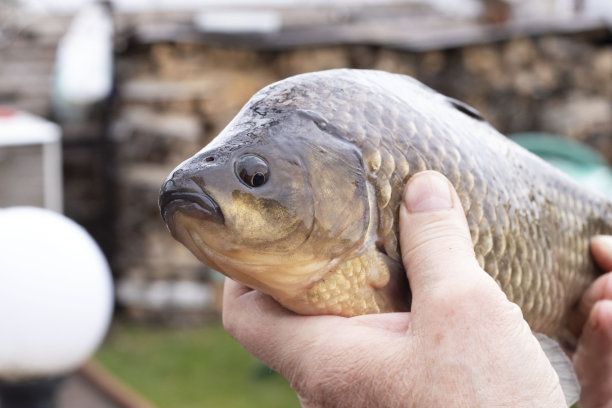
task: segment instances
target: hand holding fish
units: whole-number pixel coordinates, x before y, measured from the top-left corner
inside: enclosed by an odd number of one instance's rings
[[[289,378],[307,406],[438,405],[461,401],[471,406],[502,404],[542,406],[559,403],[558,388],[562,385],[568,404],[578,398],[577,380],[563,351],[547,335],[569,348],[578,347],[573,361],[583,386],[584,408],[609,400],[606,381],[611,375],[612,339],[612,279],[595,266],[612,269],[611,250],[602,249],[601,240],[593,240],[594,259],[588,252],[592,236],[612,233],[612,200],[589,191],[500,134],[470,105],[439,94],[410,77],[378,71],[342,69],[303,74],[274,83],[259,91],[212,142],[178,166],[163,183],[159,198],[160,212],[172,235],[205,264],[248,286],[227,281],[224,318],[228,330],[250,351]],[[452,184],[450,209],[431,211],[429,204],[442,204],[431,188],[412,197],[419,180],[435,185],[430,177],[414,176],[426,169],[442,172]],[[401,193],[407,180],[411,180],[406,198]]]
[[[580,316],[576,319],[580,324],[576,328],[580,335],[577,348],[572,360],[582,388],[580,403],[581,408],[602,407],[612,407],[612,272],[598,278],[588,289],[582,299],[579,309]],[[601,236],[593,239],[591,249],[595,260],[602,269],[612,271],[612,237],[606,236]]]
[[[364,315],[348,318],[336,316],[299,316],[285,309],[271,298],[228,279],[226,283],[223,317],[227,331],[263,362],[284,375],[291,383],[305,407],[358,407],[383,406],[387,407],[476,406],[520,406],[561,407],[566,405],[558,377],[524,319],[518,306],[510,301],[491,277],[481,269],[475,257],[466,219],[458,195],[445,178],[436,173],[426,172],[414,176],[408,183],[400,209],[400,238],[402,257],[413,294],[412,312]]]

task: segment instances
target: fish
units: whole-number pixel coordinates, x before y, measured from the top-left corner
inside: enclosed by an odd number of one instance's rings
[[[398,237],[399,207],[404,186],[415,173],[430,169],[444,174],[456,189],[465,212],[478,264],[495,280],[511,301],[519,305],[532,330],[550,337],[569,339],[567,319],[589,284],[601,274],[588,251],[591,236],[612,233],[612,204],[609,198],[589,190],[499,133],[472,106],[443,95],[408,76],[372,70],[337,69],[297,75],[269,85],[254,95],[224,130],[200,151],[173,170],[161,187],[159,202],[161,214],[171,234],[205,264],[250,287],[270,295],[289,310],[306,315],[331,314],[345,316],[410,310],[410,287],[403,269]]]

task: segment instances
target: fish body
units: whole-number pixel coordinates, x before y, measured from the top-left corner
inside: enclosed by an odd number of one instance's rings
[[[596,234],[612,234],[612,205],[609,200],[581,187],[565,175],[501,135],[471,107],[436,92],[410,77],[377,71],[341,69],[305,74],[279,81],[259,91],[212,143],[174,169],[162,186],[160,198],[161,213],[173,236],[189,248],[200,260],[230,277],[266,293],[296,313],[349,315],[410,310],[410,291],[400,257],[398,222],[402,189],[411,176],[425,169],[443,172],[457,191],[466,214],[477,260],[482,268],[493,277],[512,302],[518,303],[533,331],[563,337],[567,316],[588,285],[600,274],[589,254],[589,239]]]

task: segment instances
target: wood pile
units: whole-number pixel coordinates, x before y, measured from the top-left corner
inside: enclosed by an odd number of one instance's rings
[[[113,259],[120,297],[133,316],[145,319],[165,319],[194,322],[214,307],[218,283],[212,284],[212,290],[203,290],[200,285],[210,285],[217,277],[170,237],[159,216],[157,205],[158,190],[167,174],[179,163],[199,150],[226,125],[254,93],[271,82],[303,72],[345,67],[383,70],[411,75],[437,90],[472,105],[503,133],[542,131],[589,143],[612,163],[612,41],[609,35],[598,31],[596,35],[579,33],[514,37],[506,40],[447,48],[434,48],[415,51],[377,44],[323,45],[294,48],[261,50],[215,45],[192,38],[160,38],[144,43],[127,38],[116,59],[118,99],[113,109],[108,130],[113,150],[114,222],[98,222],[96,228],[104,229],[116,247]],[[48,40],[40,43],[18,43],[0,49],[0,104],[9,103],[41,115],[48,113],[49,84],[55,44]],[[66,162],[67,212],[79,221],[101,214],[104,190],[93,188],[110,170],[91,166],[101,145],[93,143],[87,148],[72,148],[65,151]],[[88,131],[69,131],[70,140],[86,140]],[[122,19],[123,26],[138,24],[137,16]],[[156,19],[146,18],[149,28],[160,24]],[[178,282],[188,282],[191,286],[178,287]]]

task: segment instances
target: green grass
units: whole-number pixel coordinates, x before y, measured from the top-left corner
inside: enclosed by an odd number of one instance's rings
[[[96,355],[96,359],[107,369],[158,407],[185,408],[219,407],[228,408],[254,408],[258,407],[275,408],[300,407],[297,397],[284,378],[264,366],[248,353],[234,340],[227,335],[219,323],[196,329],[179,329],[163,327],[138,325],[133,323],[115,323],[107,339]]]
[[[264,366],[241,347],[237,342],[227,335],[219,323],[196,329],[180,329],[119,322],[114,324],[107,339],[95,356],[97,361],[159,408],[259,408],[287,408],[300,407],[296,395],[283,377]]]

